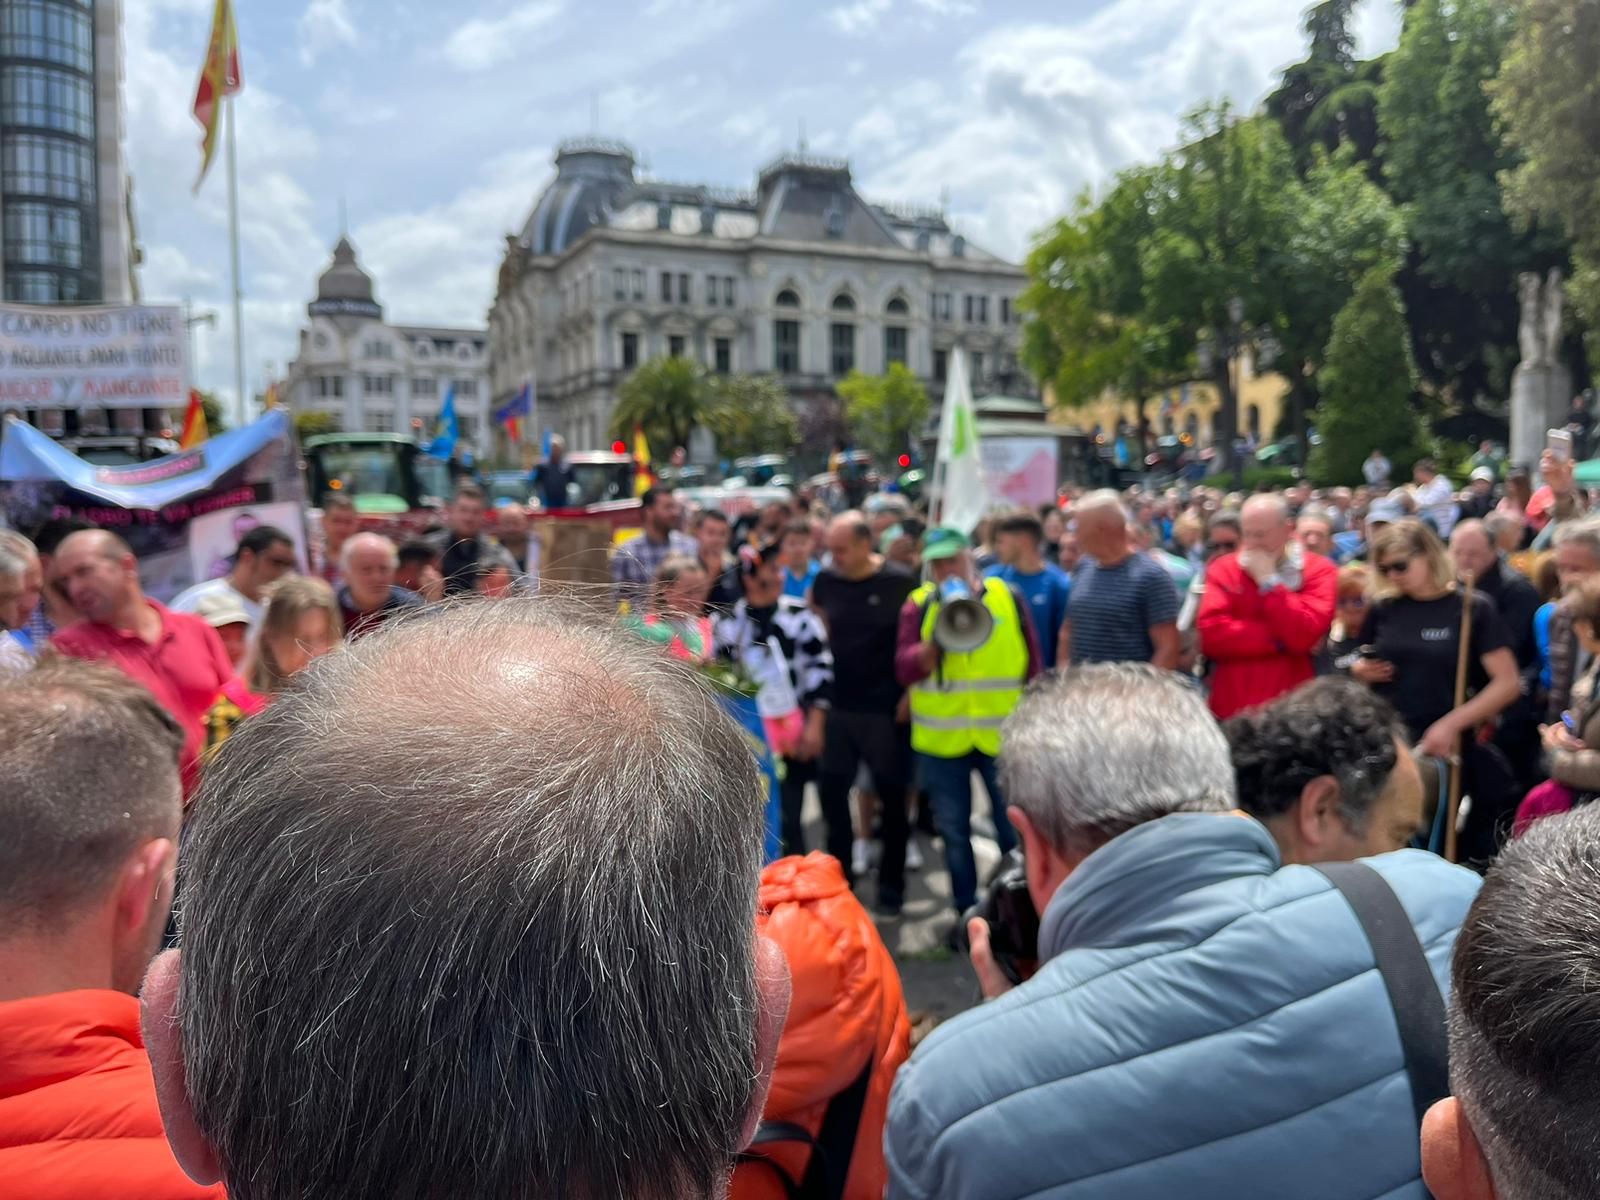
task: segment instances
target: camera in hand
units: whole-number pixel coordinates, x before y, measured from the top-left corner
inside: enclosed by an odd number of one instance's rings
[[[991,951],[997,965],[1012,983],[1021,984],[1037,970],[1039,958],[1038,940],[1040,920],[1028,888],[1023,858],[1020,849],[1014,849],[1003,857],[984,897],[964,915],[959,926],[958,937],[964,953],[971,953],[966,930],[967,922],[976,917],[984,920],[988,925]]]

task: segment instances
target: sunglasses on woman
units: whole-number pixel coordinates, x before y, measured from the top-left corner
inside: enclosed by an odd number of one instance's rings
[[[1231,553],[1237,551],[1239,542],[1235,541],[1224,540],[1220,541],[1214,540],[1206,543],[1206,551],[1214,553]]]
[[[1402,576],[1408,571],[1411,564],[1411,559],[1404,559],[1381,564],[1378,569],[1384,575],[1391,578]]]

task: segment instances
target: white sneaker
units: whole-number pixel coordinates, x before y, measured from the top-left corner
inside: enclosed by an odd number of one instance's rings
[[[924,867],[924,858],[917,842],[913,839],[907,842],[905,861],[905,865],[908,870],[919,871]]]
[[[852,857],[852,873],[856,876],[865,876],[871,870],[871,844],[868,840],[858,838],[853,842]]]

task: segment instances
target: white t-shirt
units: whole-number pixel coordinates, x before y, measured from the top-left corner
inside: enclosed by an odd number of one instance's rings
[[[230,593],[242,607],[248,618],[248,627],[252,637],[257,632],[264,615],[264,606],[250,599],[233,587],[227,578],[223,577],[196,584],[178,595],[167,607],[174,612],[195,614],[205,599],[217,595]]]
[[[1414,497],[1419,517],[1431,517],[1441,538],[1448,538],[1459,516],[1459,508],[1456,501],[1454,485],[1441,473],[1425,484],[1417,486]]]

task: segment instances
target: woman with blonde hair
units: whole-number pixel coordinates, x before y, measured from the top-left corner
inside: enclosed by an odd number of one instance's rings
[[[1370,606],[1369,595],[1372,584],[1372,573],[1364,563],[1352,562],[1339,569],[1337,580],[1335,619],[1328,637],[1319,673],[1349,674],[1359,655],[1364,627]]]
[[[1374,572],[1373,603],[1362,630],[1360,651],[1350,673],[1395,705],[1421,755],[1452,761],[1462,758],[1463,790],[1472,797],[1471,815],[1460,839],[1461,861],[1490,858],[1498,847],[1502,818],[1508,818],[1516,799],[1510,770],[1499,750],[1478,743],[1475,731],[1515,702],[1521,691],[1517,664],[1493,603],[1480,593],[1471,596],[1466,701],[1456,706],[1456,681],[1466,603],[1457,585],[1455,566],[1439,537],[1421,521],[1408,518],[1387,526],[1374,536],[1369,555]]]
[[[205,718],[207,756],[216,752],[242,720],[261,711],[286,684],[316,658],[337,648],[344,634],[341,610],[330,585],[315,577],[289,576],[272,585],[266,592],[267,603],[260,627],[241,665],[241,675],[225,684]]]

